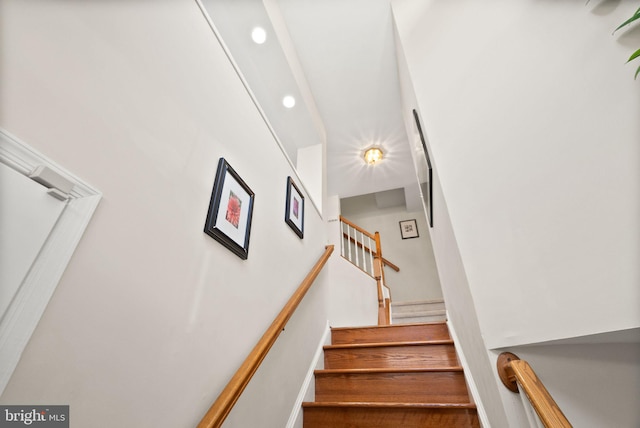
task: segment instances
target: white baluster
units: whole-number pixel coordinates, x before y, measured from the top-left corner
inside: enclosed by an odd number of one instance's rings
[[[347,236],[348,234],[347,242],[349,249],[349,256],[348,260],[352,262],[352,251],[351,238],[350,231],[352,227],[348,225],[348,231]]]
[[[365,244],[365,237],[364,232],[361,237],[362,239],[361,244],[362,242],[362,269],[366,272],[368,273],[367,259],[367,255],[366,254],[368,250]]]
[[[355,230],[355,247],[356,261],[355,265],[359,267],[359,262],[358,243],[358,232],[359,231]]]
[[[366,273],[366,249],[364,237],[365,237],[364,233],[361,234],[362,252],[363,265],[363,269]]]
[[[341,220],[340,223],[340,237],[341,249],[341,253],[342,257],[345,257],[344,239],[344,228],[345,222],[344,224]]]

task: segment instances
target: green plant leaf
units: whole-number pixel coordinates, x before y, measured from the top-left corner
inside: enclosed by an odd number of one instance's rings
[[[640,19],[640,7],[633,15],[633,16],[628,19],[615,29],[613,33],[625,26],[639,19]]]
[[[639,57],[640,57],[640,49],[639,49],[633,53],[627,61],[628,62],[629,62]]]
[[[637,78],[640,73],[640,65],[636,71],[634,78],[634,80]]]

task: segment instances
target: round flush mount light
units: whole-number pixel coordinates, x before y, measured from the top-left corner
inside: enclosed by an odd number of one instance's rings
[[[266,40],[267,35],[265,30],[261,27],[254,27],[251,33],[251,37],[254,42],[258,44],[263,44]]]
[[[364,159],[366,163],[370,165],[374,165],[382,161],[383,157],[383,151],[378,147],[371,147],[364,152]]]
[[[295,106],[296,102],[295,98],[293,96],[289,95],[288,95],[284,97],[283,98],[282,103],[284,107],[288,108],[292,108]]]

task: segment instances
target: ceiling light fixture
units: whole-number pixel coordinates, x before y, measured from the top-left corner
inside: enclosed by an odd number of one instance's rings
[[[251,36],[252,40],[256,43],[259,44],[263,44],[266,40],[267,35],[265,30],[261,27],[254,27],[252,31]]]
[[[284,107],[289,108],[291,108],[295,106],[296,102],[295,98],[293,96],[289,95],[288,95],[284,97],[282,101]]]
[[[366,163],[370,165],[374,165],[382,161],[383,157],[383,151],[378,147],[371,147],[364,152],[364,158]]]

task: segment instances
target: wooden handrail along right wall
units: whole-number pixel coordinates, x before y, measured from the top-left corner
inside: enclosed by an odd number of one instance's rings
[[[521,360],[514,354],[505,352],[499,355],[497,362],[497,370],[500,378],[504,385],[512,392],[519,393],[519,387],[524,391],[528,399],[539,418],[546,428],[572,428],[572,426],[548,391],[527,361]]]

